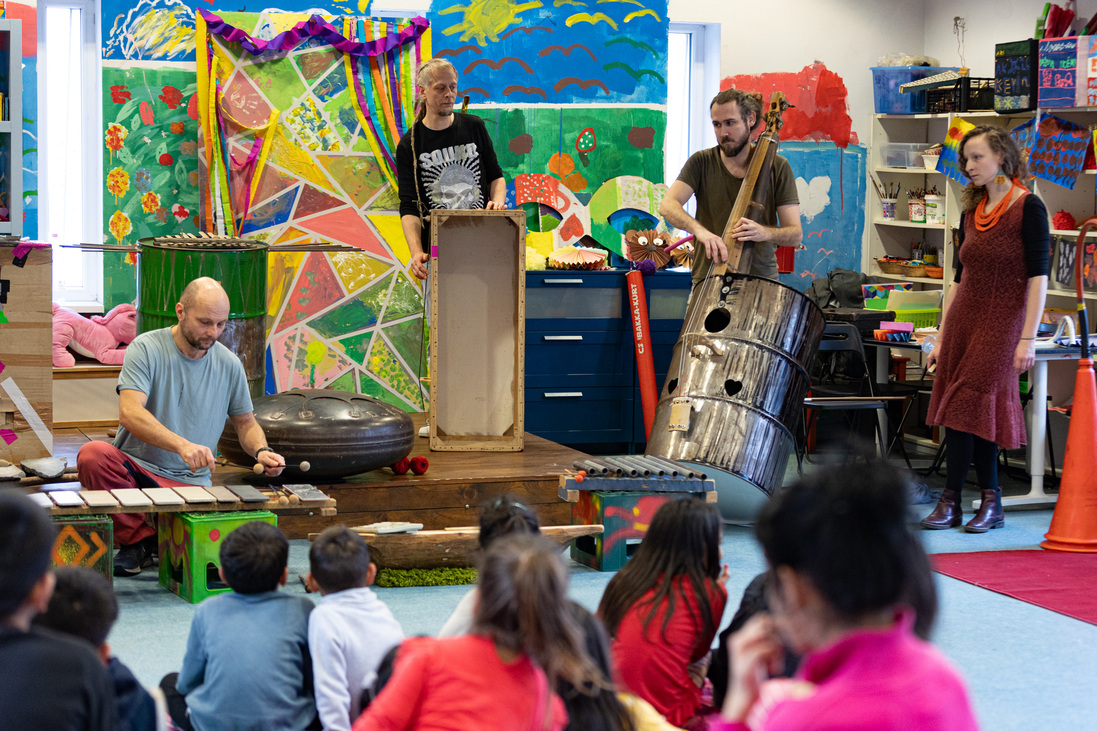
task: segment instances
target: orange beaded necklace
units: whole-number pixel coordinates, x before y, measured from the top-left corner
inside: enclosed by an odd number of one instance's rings
[[[1017,178],[1013,178],[1011,189],[1007,193],[988,214],[985,209],[989,197],[986,193],[975,208],[975,226],[978,231],[984,232],[995,226],[1008,208],[1012,199],[1013,190],[1019,188],[1026,190]]]

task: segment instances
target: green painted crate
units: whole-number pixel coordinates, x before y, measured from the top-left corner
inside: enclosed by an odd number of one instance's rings
[[[210,596],[231,591],[220,579],[218,572],[220,565],[219,551],[222,539],[233,530],[248,522],[263,521],[277,526],[277,517],[268,511],[253,511],[193,513],[162,513],[158,514],[159,580],[161,585],[192,603],[198,603]]]
[[[109,515],[88,515],[84,516],[58,516],[53,519],[58,531],[52,554],[52,562],[54,566],[82,566],[90,568],[106,577],[109,581],[113,582],[113,522]]]
[[[670,500],[695,497],[693,493],[683,492],[676,493],[644,491],[580,491],[579,499],[572,507],[572,525],[602,524],[604,529],[601,535],[580,537],[571,544],[571,557],[575,561],[600,571],[617,571],[625,565],[641,542],[656,511]]]

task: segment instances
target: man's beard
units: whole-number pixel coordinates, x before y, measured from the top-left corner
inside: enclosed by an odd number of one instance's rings
[[[737,142],[732,141],[722,142],[720,144],[721,150],[726,157],[731,158],[738,156],[741,152],[749,143],[749,137],[745,137]]]
[[[189,333],[186,328],[182,328],[182,334],[186,342],[193,348],[208,351],[216,341],[215,339],[209,342],[209,344],[205,344],[201,338],[196,338]]]

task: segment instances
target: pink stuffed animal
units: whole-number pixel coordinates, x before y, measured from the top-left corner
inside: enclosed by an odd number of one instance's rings
[[[108,365],[119,365],[123,363],[125,351],[124,347],[136,337],[136,308],[131,304],[120,304],[103,316],[94,316],[88,319],[72,310],[53,304],[53,366],[58,367],[72,367],[76,361],[67,348],[71,347],[74,351]]]

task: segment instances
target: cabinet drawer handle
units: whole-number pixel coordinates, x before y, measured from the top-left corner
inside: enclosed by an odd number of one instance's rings
[[[571,279],[558,278],[554,279],[544,279],[543,282],[547,285],[582,285],[585,281],[582,279]]]
[[[584,394],[581,392],[546,392],[544,395],[545,398],[581,398]]]
[[[547,335],[542,337],[546,341],[583,341],[583,335],[563,335],[551,336]]]

